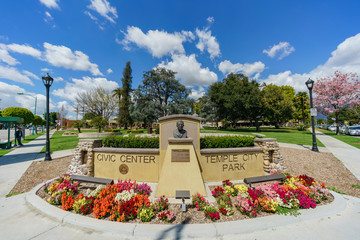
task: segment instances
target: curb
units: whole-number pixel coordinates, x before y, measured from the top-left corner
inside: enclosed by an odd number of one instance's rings
[[[332,191],[331,192],[334,197],[334,201],[332,203],[318,207],[314,209],[303,209],[298,211],[302,214],[296,217],[294,216],[274,215],[257,218],[228,222],[200,224],[182,224],[174,225],[152,224],[126,223],[121,223],[101,220],[84,216],[78,214],[67,212],[49,204],[35,193],[42,187],[44,183],[38,185],[26,194],[25,198],[26,202],[43,214],[60,222],[101,232],[114,233],[127,238],[173,238],[212,238],[242,234],[265,230],[271,228],[304,222],[309,220],[325,218],[341,213],[347,208],[347,203],[343,196]]]

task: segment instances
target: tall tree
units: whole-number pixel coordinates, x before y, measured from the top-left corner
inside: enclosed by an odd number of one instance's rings
[[[339,113],[341,109],[345,107],[351,109],[360,104],[360,82],[357,75],[352,73],[342,73],[339,71],[335,71],[333,75],[323,78],[319,79],[314,85],[313,90],[316,96],[314,98],[314,104],[317,109],[321,112],[327,115],[331,113],[335,113],[336,130],[336,134],[339,135]]]
[[[112,95],[110,91],[108,91],[101,87],[97,87],[87,92],[82,92],[77,95],[76,100],[76,104],[80,105],[85,106],[85,111],[91,115],[95,117],[98,116],[102,116],[107,120],[112,116],[114,111],[116,107],[116,101]]]
[[[23,125],[24,123],[25,125],[33,122],[34,118],[34,117],[33,113],[29,110],[25,108],[15,107],[7,107],[9,108],[5,108],[2,112],[2,116],[5,117],[19,117],[24,119]]]
[[[219,123],[217,122],[221,120],[217,115],[216,112],[216,107],[215,103],[212,102],[208,94],[203,95],[205,96],[200,97],[196,103],[195,104],[195,111],[199,116],[207,121],[212,122],[214,122]]]
[[[157,100],[153,99],[151,95],[147,94],[142,90],[142,86],[138,86],[140,87],[134,91],[133,98],[134,104],[131,105],[130,109],[131,114],[131,118],[135,121],[139,122],[143,122],[145,127],[148,127],[151,123],[155,122],[158,117],[159,115],[160,117],[159,104]]]
[[[194,101],[188,98],[191,90],[188,89],[177,80],[175,78],[175,72],[172,71],[165,68],[156,68],[151,70],[144,73],[143,78],[143,85],[139,87],[143,94],[148,96],[151,99],[157,102],[156,107],[157,105],[160,116],[158,117],[165,116],[171,114],[179,114],[181,113],[186,114],[191,113]]]
[[[118,116],[117,120],[118,120],[120,126],[120,122],[121,102],[122,94],[122,90],[119,86],[119,88],[117,88],[112,91],[113,95],[113,98],[114,96],[117,100],[118,108]]]
[[[259,130],[259,123],[264,111],[262,95],[262,91],[260,85],[254,80],[249,81],[248,77],[242,74],[236,74],[230,73],[223,81],[212,84],[209,89],[209,94],[210,100],[216,105],[217,115],[222,119],[230,120],[233,124],[240,120],[248,120],[255,123],[258,132]]]
[[[122,83],[121,99],[120,103],[119,114],[119,122],[125,126],[125,129],[127,129],[128,124],[131,124],[130,110],[131,100],[130,93],[132,89],[131,90],[132,80],[132,70],[130,65],[130,61],[126,62],[126,66],[123,71],[123,78],[121,79]]]
[[[296,114],[295,118],[299,121],[299,119],[302,119],[302,123],[305,124],[310,117],[310,113],[309,111],[310,107],[309,102],[309,97],[307,93],[305,92],[298,92],[295,96],[294,100],[294,104],[296,109]]]
[[[264,104],[265,108],[266,116],[269,120],[269,121],[273,122],[276,128],[279,128],[281,123],[286,122],[293,118],[295,110],[293,99],[291,99],[291,95],[287,94],[285,89],[273,84],[268,84],[264,89]]]

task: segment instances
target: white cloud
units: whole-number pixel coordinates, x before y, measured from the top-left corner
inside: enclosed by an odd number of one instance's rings
[[[171,54],[181,54],[186,53],[182,44],[183,42],[192,40],[195,36],[190,32],[184,31],[180,33],[176,32],[172,34],[164,31],[154,30],[150,30],[145,34],[137,27],[132,26],[128,26],[127,31],[125,34],[125,38],[120,42],[126,50],[130,50],[129,44],[132,43],[136,44],[138,47],[146,49],[155,57],[160,58],[166,55]]]
[[[29,71],[25,70],[23,70],[23,72],[26,76],[39,80],[41,79],[36,75]]]
[[[97,87],[102,87],[106,90],[112,91],[114,89],[119,87],[118,83],[114,82],[115,81],[110,81],[105,78],[98,78],[84,77],[81,79],[77,79],[73,78],[71,82],[66,82],[65,88],[53,90],[54,95],[70,101],[74,101],[78,93],[83,92],[89,91]]]
[[[109,20],[110,22],[115,23],[115,22],[114,18],[118,18],[117,12],[116,8],[111,6],[109,2],[106,0],[90,0],[91,2],[91,4],[87,7],[97,12],[102,16]],[[91,17],[90,14],[89,16]]]
[[[208,17],[207,20],[207,22],[211,24],[212,23],[215,21],[214,17]]]
[[[46,97],[45,95],[26,92],[26,90],[16,85],[13,85],[5,83],[0,81],[0,95],[2,99],[1,102],[1,106],[8,107],[19,107],[17,106],[23,107],[28,109],[32,112],[34,112],[35,104],[35,96],[37,97],[36,112],[37,115],[42,115],[45,105]],[[19,95],[16,93],[24,93],[29,94],[32,96],[26,95]],[[50,109],[51,107],[52,109],[53,105],[50,101]]]
[[[344,72],[355,72],[360,74],[360,33],[356,35],[348,38],[338,45],[336,50],[331,53],[331,56],[324,65],[320,65],[310,73],[313,75],[325,75],[325,76],[333,74],[337,70]]]
[[[267,76],[269,77],[263,81],[267,84],[273,83],[279,86],[285,85],[292,86],[297,91],[308,91],[305,84],[306,80],[311,76],[307,73],[303,74],[292,74],[291,71],[286,71],[276,74]]]
[[[173,71],[176,72],[176,77],[181,79],[182,84],[188,87],[193,86],[208,86],[217,81],[217,74],[209,70],[209,68],[201,68],[201,64],[196,60],[195,53],[189,56],[181,55],[172,55],[172,61],[165,63],[164,61],[157,66],[164,67]]]
[[[60,1],[58,0],[40,0],[40,2],[46,6],[48,8],[60,9],[59,5],[56,3]]]
[[[239,63],[234,64],[227,60],[223,61],[219,64],[219,70],[225,75],[226,75],[232,72],[232,73],[236,73],[241,72],[250,77],[251,76],[256,73],[255,79],[256,78],[258,78],[261,72],[263,72],[265,68],[265,64],[260,61],[259,61],[252,63],[247,63],[243,64]]]
[[[70,48],[63,46],[59,46],[50,44],[45,42],[44,45],[45,51],[44,55],[47,62],[54,66],[59,67],[63,67],[67,69],[87,71],[90,71],[93,75],[98,76],[102,76],[103,75],[98,68],[98,65],[90,62],[87,55],[80,51],[76,51],[72,52]]]
[[[287,71],[277,74],[273,75],[269,75],[267,79],[263,80],[267,83],[274,83],[278,85],[289,85],[294,87],[298,91],[308,91],[306,87],[305,82],[310,78],[316,81],[318,79],[325,77],[330,76],[337,70],[345,73],[350,72],[356,73],[360,76],[360,33],[356,35],[348,38],[338,45],[336,49],[331,53],[331,57],[322,65],[320,65],[308,73],[299,74],[297,73],[291,73],[291,71]]]
[[[19,53],[22,54],[29,55],[36,58],[41,59],[41,51],[38,50],[28,45],[24,44],[25,45],[15,44],[9,44],[8,46],[7,44],[7,49],[13,52]]]
[[[52,70],[48,68],[41,68],[41,71],[44,72],[49,73],[47,72],[52,72]]]
[[[0,44],[0,61],[7,63],[9,65],[15,65],[20,63],[16,60],[16,59],[11,56],[10,55],[8,52],[6,45],[2,44]]]
[[[203,96],[205,93],[205,92],[204,88],[200,87],[199,88],[198,90],[197,90],[193,88],[192,87],[190,95],[189,97],[194,99],[196,100]]]
[[[279,44],[275,45],[274,45],[267,50],[263,50],[263,53],[266,53],[269,57],[273,58],[277,56],[278,56],[279,61],[280,60],[285,57],[289,55],[296,50],[295,49],[293,46],[291,46],[289,42],[279,42]]]
[[[18,82],[26,83],[27,84],[34,85],[33,83],[28,76],[21,74],[16,68],[4,66],[0,65],[0,79],[6,79]]]
[[[221,54],[219,45],[215,37],[211,35],[211,31],[207,29],[202,30],[196,29],[196,34],[199,38],[199,43],[195,46],[202,52],[206,51],[205,50],[210,54],[210,58],[213,59],[213,58],[218,56]]]
[[[56,82],[61,82],[65,80],[61,77],[55,77],[54,80]]]
[[[113,70],[109,68],[108,70],[107,68],[107,73],[109,74],[113,72]]]
[[[56,24],[54,23],[54,19],[51,14],[47,11],[46,10],[45,15],[44,21],[49,24],[54,28],[56,28]]]

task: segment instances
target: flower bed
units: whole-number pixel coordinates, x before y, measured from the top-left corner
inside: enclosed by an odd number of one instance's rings
[[[200,194],[192,195],[192,204],[186,213],[181,212],[180,204],[169,204],[168,199],[164,196],[151,202],[148,197],[152,189],[145,183],[141,184],[131,181],[121,181],[116,184],[106,186],[100,185],[91,189],[82,184],[70,181],[70,175],[65,175],[43,186],[41,195],[51,204],[56,205],[67,211],[71,211],[75,213],[112,221],[129,222],[174,223],[203,223],[219,221],[228,221],[267,215],[276,213],[297,215],[299,209],[314,208],[320,203],[332,196],[322,183],[317,182],[312,178],[304,175],[293,177],[288,176],[284,184],[274,183],[260,185],[254,188],[248,188],[242,184],[236,185],[226,179],[221,186],[214,187],[212,193],[217,203],[211,204]]]

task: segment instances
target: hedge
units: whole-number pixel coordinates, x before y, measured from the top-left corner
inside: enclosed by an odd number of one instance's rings
[[[104,129],[104,132],[121,132],[121,129]]]
[[[209,136],[201,138],[200,139],[200,147],[201,149],[208,148],[228,148],[247,147],[254,146],[254,137],[250,136]]]
[[[145,131],[142,129],[138,129],[136,130],[128,130],[125,132],[130,133],[142,133]]]
[[[209,148],[228,148],[247,147],[254,146],[254,137],[250,136],[211,136],[207,137],[200,138],[200,149]],[[104,147],[127,148],[159,148],[159,137],[137,137],[109,136],[104,139],[103,143]]]
[[[159,138],[157,137],[134,137],[112,136],[108,136],[104,138],[103,143],[104,147],[125,148],[159,148]]]

